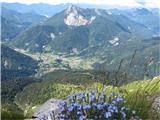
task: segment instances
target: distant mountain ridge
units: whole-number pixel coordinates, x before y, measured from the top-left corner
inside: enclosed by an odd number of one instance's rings
[[[135,8],[137,9],[130,9],[123,11],[125,10],[112,10],[112,12],[114,12],[116,14],[122,14],[129,18],[130,19],[136,22],[144,25],[156,35],[160,35],[160,13],[156,12],[159,10],[155,8],[155,9],[139,8]]]
[[[110,5],[99,5],[80,3],[79,4],[68,3],[53,5],[45,3],[44,3],[28,4],[30,5],[19,3],[12,3],[2,2],[2,4],[1,5],[6,7],[7,8],[15,10],[19,12],[24,13],[33,11],[39,14],[50,16],[52,16],[59,12],[60,12],[65,9],[71,5],[75,5],[80,7],[83,8],[93,8],[104,9],[108,10],[109,9],[113,9],[117,8],[121,10],[132,9],[133,7],[120,6]],[[148,9],[156,11],[157,14],[159,9],[160,8],[150,8]],[[138,8],[143,8],[143,6],[139,7],[135,7]]]
[[[37,24],[45,20],[46,18],[47,17],[34,13],[36,12],[24,13],[23,14],[13,10],[5,8],[6,7],[2,7],[1,10],[2,25],[1,29],[2,27],[2,38],[1,36],[2,41],[7,41],[12,39],[21,32],[35,24]]]
[[[14,39],[12,44],[17,47],[26,49],[29,51],[35,52],[39,52],[46,51],[43,49],[48,48],[50,48],[49,51],[53,51],[53,50],[57,51],[66,52],[72,51],[73,48],[76,48],[77,50],[81,50],[91,46],[99,44],[99,43],[108,42],[108,44],[116,39],[121,42],[131,38],[138,39],[142,39],[152,37],[153,33],[143,25],[135,22],[129,19],[123,15],[117,15],[109,12],[105,10],[97,9],[83,9],[78,7],[72,6],[48,19],[46,21],[23,32]]]
[[[8,3],[2,2],[2,8],[3,6],[9,9],[12,9],[22,13],[32,12],[36,12],[38,14],[49,16],[51,16],[63,10],[69,6],[71,5],[69,4],[65,4],[55,5],[51,5],[42,3],[38,4],[33,4],[29,5],[18,3]]]

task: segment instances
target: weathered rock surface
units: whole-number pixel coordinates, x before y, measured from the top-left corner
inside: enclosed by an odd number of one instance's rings
[[[67,11],[67,16],[64,20],[64,23],[68,25],[74,26],[78,26],[90,24],[97,18],[94,16],[93,16],[89,19],[85,18],[83,15],[79,14],[79,13],[75,7],[73,6],[72,6],[68,8]]]
[[[51,118],[50,114],[53,115],[54,113],[54,117],[58,117],[57,116],[59,112],[58,105],[60,101],[61,100],[51,99],[47,101],[43,104],[43,105],[38,108],[38,109],[33,115],[31,119],[25,119],[28,120],[40,120],[40,118],[43,118],[45,120],[53,120],[53,118]]]
[[[160,96],[158,97],[154,100],[153,106],[152,104],[154,110],[156,110],[159,114],[160,112]]]

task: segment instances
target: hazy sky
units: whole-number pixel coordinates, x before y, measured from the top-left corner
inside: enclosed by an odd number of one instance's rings
[[[141,6],[142,4],[146,6],[147,7],[160,7],[160,0],[0,0],[2,2],[9,2],[11,3],[16,2],[28,4],[37,3],[41,3],[39,2],[44,3],[53,4],[68,3],[82,3],[95,4],[99,5],[100,4],[105,5],[103,4],[109,5],[124,6]]]

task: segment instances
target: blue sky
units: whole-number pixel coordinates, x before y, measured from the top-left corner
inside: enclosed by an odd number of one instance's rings
[[[37,3],[44,3],[53,4],[68,3],[87,3],[89,4],[104,5],[104,4],[109,5],[122,6],[135,7],[142,6],[143,3],[143,6],[150,7],[159,7],[160,5],[160,0],[1,0],[1,2],[7,2],[11,3],[16,2],[28,4]]]

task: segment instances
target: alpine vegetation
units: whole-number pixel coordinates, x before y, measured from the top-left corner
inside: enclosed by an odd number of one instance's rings
[[[126,104],[127,101],[119,94],[114,92],[112,92],[108,95],[107,95],[102,91],[103,92],[98,92],[95,90],[91,90],[87,92],[82,92],[78,93],[68,96],[68,98],[67,100],[63,100],[59,103],[58,107],[60,112],[59,112],[58,116],[54,116],[54,110],[53,112],[49,112],[48,115],[43,116],[40,118],[38,119],[43,120],[56,120],[100,120],[140,120],[140,119],[135,111],[127,107]]]

